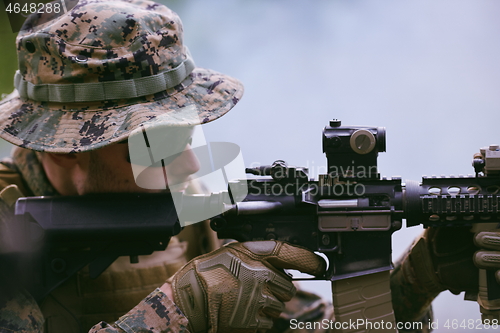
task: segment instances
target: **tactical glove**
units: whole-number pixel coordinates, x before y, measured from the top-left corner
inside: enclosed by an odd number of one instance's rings
[[[479,272],[473,261],[474,254],[477,249],[473,241],[474,236],[469,227],[432,227],[425,230],[424,237],[426,241],[426,245],[432,264],[429,268],[434,269],[438,282],[443,288],[448,290],[457,295],[462,291],[477,292],[478,288],[478,280]]]
[[[474,262],[477,267],[484,269],[492,270],[496,270],[495,277],[498,283],[500,283],[500,230],[498,231],[486,231],[480,232],[475,235],[474,240],[475,244],[480,248],[485,250],[480,250],[475,253],[474,258]]]
[[[291,299],[296,291],[290,277],[284,273],[282,269],[293,269],[317,276],[325,271],[325,261],[309,250],[278,241],[257,241],[242,243],[231,243],[217,250],[193,259],[171,278],[174,301],[189,320],[189,329],[191,333],[204,332],[227,332],[236,333],[261,331],[272,327],[273,323],[272,318],[277,318],[284,309],[283,303]]]
[[[416,239],[410,248],[396,264],[391,276],[391,289],[396,320],[400,322],[407,322],[420,321],[425,316],[430,314],[430,304],[439,293],[447,289],[454,293],[458,293],[462,291],[469,291],[476,292],[478,288],[478,279],[479,271],[473,262],[473,255],[477,249],[473,242],[473,234],[469,228],[462,227],[452,228],[430,228],[426,229],[420,237]]]

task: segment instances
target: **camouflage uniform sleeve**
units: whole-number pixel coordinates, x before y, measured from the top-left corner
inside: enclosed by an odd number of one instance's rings
[[[426,283],[416,276],[412,262],[411,252],[416,243],[415,241],[395,264],[395,268],[391,274],[391,289],[394,311],[397,322],[422,322],[424,328],[420,331],[415,330],[411,331],[399,330],[403,333],[420,333],[433,332],[428,323],[433,321],[433,313],[431,303],[441,291],[439,288],[430,288],[428,283]]]
[[[0,299],[0,332],[34,333],[39,332],[43,332],[43,328],[44,318],[37,304],[30,294],[19,289],[11,298],[7,300],[4,298]]]
[[[118,319],[115,323],[111,325],[105,322],[101,322],[90,329],[89,333],[157,333],[163,332],[176,333],[190,333],[187,329],[188,323],[187,319],[178,308],[160,289],[156,289],[128,313]]]

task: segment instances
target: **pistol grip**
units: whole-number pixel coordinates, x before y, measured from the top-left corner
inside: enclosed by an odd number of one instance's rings
[[[390,288],[390,270],[376,273],[339,280],[332,281],[332,291],[335,319],[336,323],[342,323],[336,327],[342,327],[339,332],[359,333],[363,332],[397,332]],[[366,323],[371,321],[372,325]],[[379,326],[383,323],[384,326]]]

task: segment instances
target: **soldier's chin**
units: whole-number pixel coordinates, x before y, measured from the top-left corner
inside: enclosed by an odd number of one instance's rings
[[[184,192],[187,188],[189,184],[189,182],[182,182],[184,183],[173,184],[169,184],[169,188],[170,192]]]

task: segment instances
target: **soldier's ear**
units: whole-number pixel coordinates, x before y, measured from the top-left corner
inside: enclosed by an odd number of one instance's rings
[[[45,152],[43,158],[47,158],[48,159],[58,166],[64,168],[71,168],[75,166],[78,162],[78,158],[77,154],[69,154],[53,153]]]

